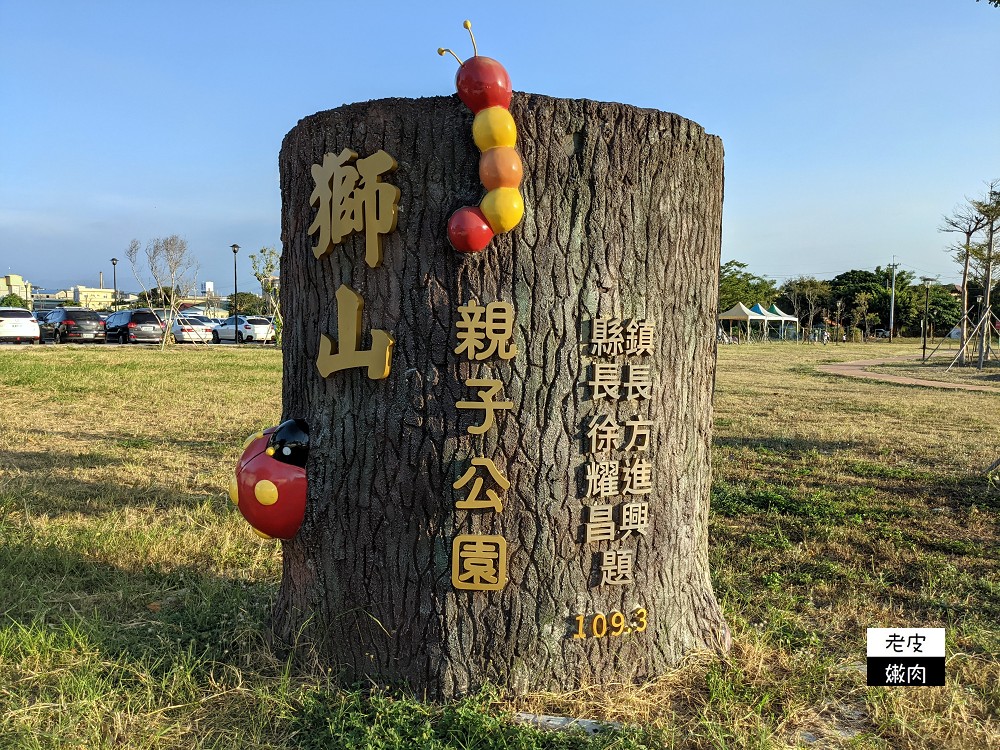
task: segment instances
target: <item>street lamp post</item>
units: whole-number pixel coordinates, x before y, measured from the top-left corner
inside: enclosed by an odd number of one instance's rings
[[[230,312],[233,317],[234,331],[234,344],[238,342],[239,331],[238,318],[238,294],[237,271],[237,255],[240,248],[239,244],[233,244],[231,247],[234,257],[234,291],[232,308]]]
[[[927,277],[921,277],[925,287],[925,306],[923,324],[923,347],[922,362],[926,361],[927,335],[929,304],[929,290],[932,279]]]
[[[112,306],[113,310],[117,310],[117,304],[118,296],[116,274],[116,267],[119,259],[113,257],[111,260],[113,267],[113,281],[114,293]]]

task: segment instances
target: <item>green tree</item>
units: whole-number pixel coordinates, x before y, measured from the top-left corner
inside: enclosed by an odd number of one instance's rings
[[[0,307],[19,307],[25,309],[29,309],[28,302],[15,293],[10,293],[0,299]]]
[[[236,296],[236,306],[239,315],[264,315],[269,314],[267,304],[263,298],[259,295],[247,292],[239,292]],[[230,294],[227,298],[230,312],[234,309],[234,295]]]
[[[766,306],[772,304],[780,293],[775,284],[772,280],[747,272],[747,264],[734,260],[723,263],[720,269],[719,298],[719,308],[721,312],[727,310],[741,302],[749,307],[758,302]]]
[[[863,270],[850,270],[834,277],[830,282],[831,295],[834,301],[842,299],[846,307],[856,305],[856,298],[858,293],[876,294],[884,285],[879,275],[871,271]]]
[[[880,322],[877,314],[870,312],[870,303],[873,296],[867,292],[858,292],[853,300],[854,304],[851,315],[852,324],[856,327],[860,327],[863,331],[863,336],[865,340],[869,337],[871,326],[876,325]]]
[[[948,286],[936,284],[931,286],[928,292],[928,316],[929,334],[933,337],[935,330],[941,335],[947,334],[962,319],[961,301]]]
[[[177,290],[169,286],[154,288],[140,292],[137,296],[135,307],[170,307],[178,296]]]

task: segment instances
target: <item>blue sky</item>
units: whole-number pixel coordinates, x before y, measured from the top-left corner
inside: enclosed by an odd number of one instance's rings
[[[0,0],[0,273],[19,273],[43,288],[96,284],[100,270],[111,285],[111,256],[122,258],[130,241],[177,234],[187,239],[206,279],[224,294],[232,290],[232,243],[241,244],[240,279],[251,279],[247,252],[281,242],[277,157],[282,138],[302,117],[349,102],[392,96],[427,96],[453,93],[455,62],[435,54],[440,45],[468,55],[463,19],[472,18],[480,51],[503,62],[517,90],[562,97],[607,100],[677,112],[722,137],[727,154],[723,258],[747,262],[751,271],[780,280],[805,273],[827,278],[845,270],[888,264],[894,255],[906,270],[952,282],[960,271],[944,251],[954,237],[937,232],[941,216],[1000,176],[1000,91],[995,72],[1000,46],[1000,10],[973,0],[744,1],[429,3],[402,2],[104,1]],[[119,286],[138,289],[126,268],[119,264]]]

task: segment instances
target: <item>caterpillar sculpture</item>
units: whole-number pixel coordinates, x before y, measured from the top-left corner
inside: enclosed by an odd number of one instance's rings
[[[474,51],[473,57],[464,62],[450,49],[438,48],[439,55],[452,54],[460,65],[456,78],[456,86],[459,98],[474,113],[473,140],[481,152],[479,167],[480,181],[488,191],[478,207],[465,206],[459,209],[449,218],[447,231],[450,243],[458,252],[473,253],[483,251],[496,234],[508,232],[519,224],[524,214],[524,204],[519,188],[523,174],[522,162],[515,147],[517,128],[508,109],[512,98],[511,79],[503,66],[492,58],[479,56],[470,21],[466,20],[463,25],[469,31]]]

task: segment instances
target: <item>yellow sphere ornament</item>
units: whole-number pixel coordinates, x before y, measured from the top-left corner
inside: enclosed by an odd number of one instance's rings
[[[278,501],[278,491],[276,485],[269,480],[260,480],[254,487],[254,492],[255,498],[261,505],[272,505]]]
[[[524,202],[517,188],[501,187],[488,192],[481,203],[480,208],[494,232],[498,234],[508,232],[519,224],[524,214]]]
[[[473,138],[478,148],[483,152],[496,147],[513,147],[516,142],[517,132],[516,125],[509,111],[505,107],[495,106],[481,110],[475,117],[473,123]]]

